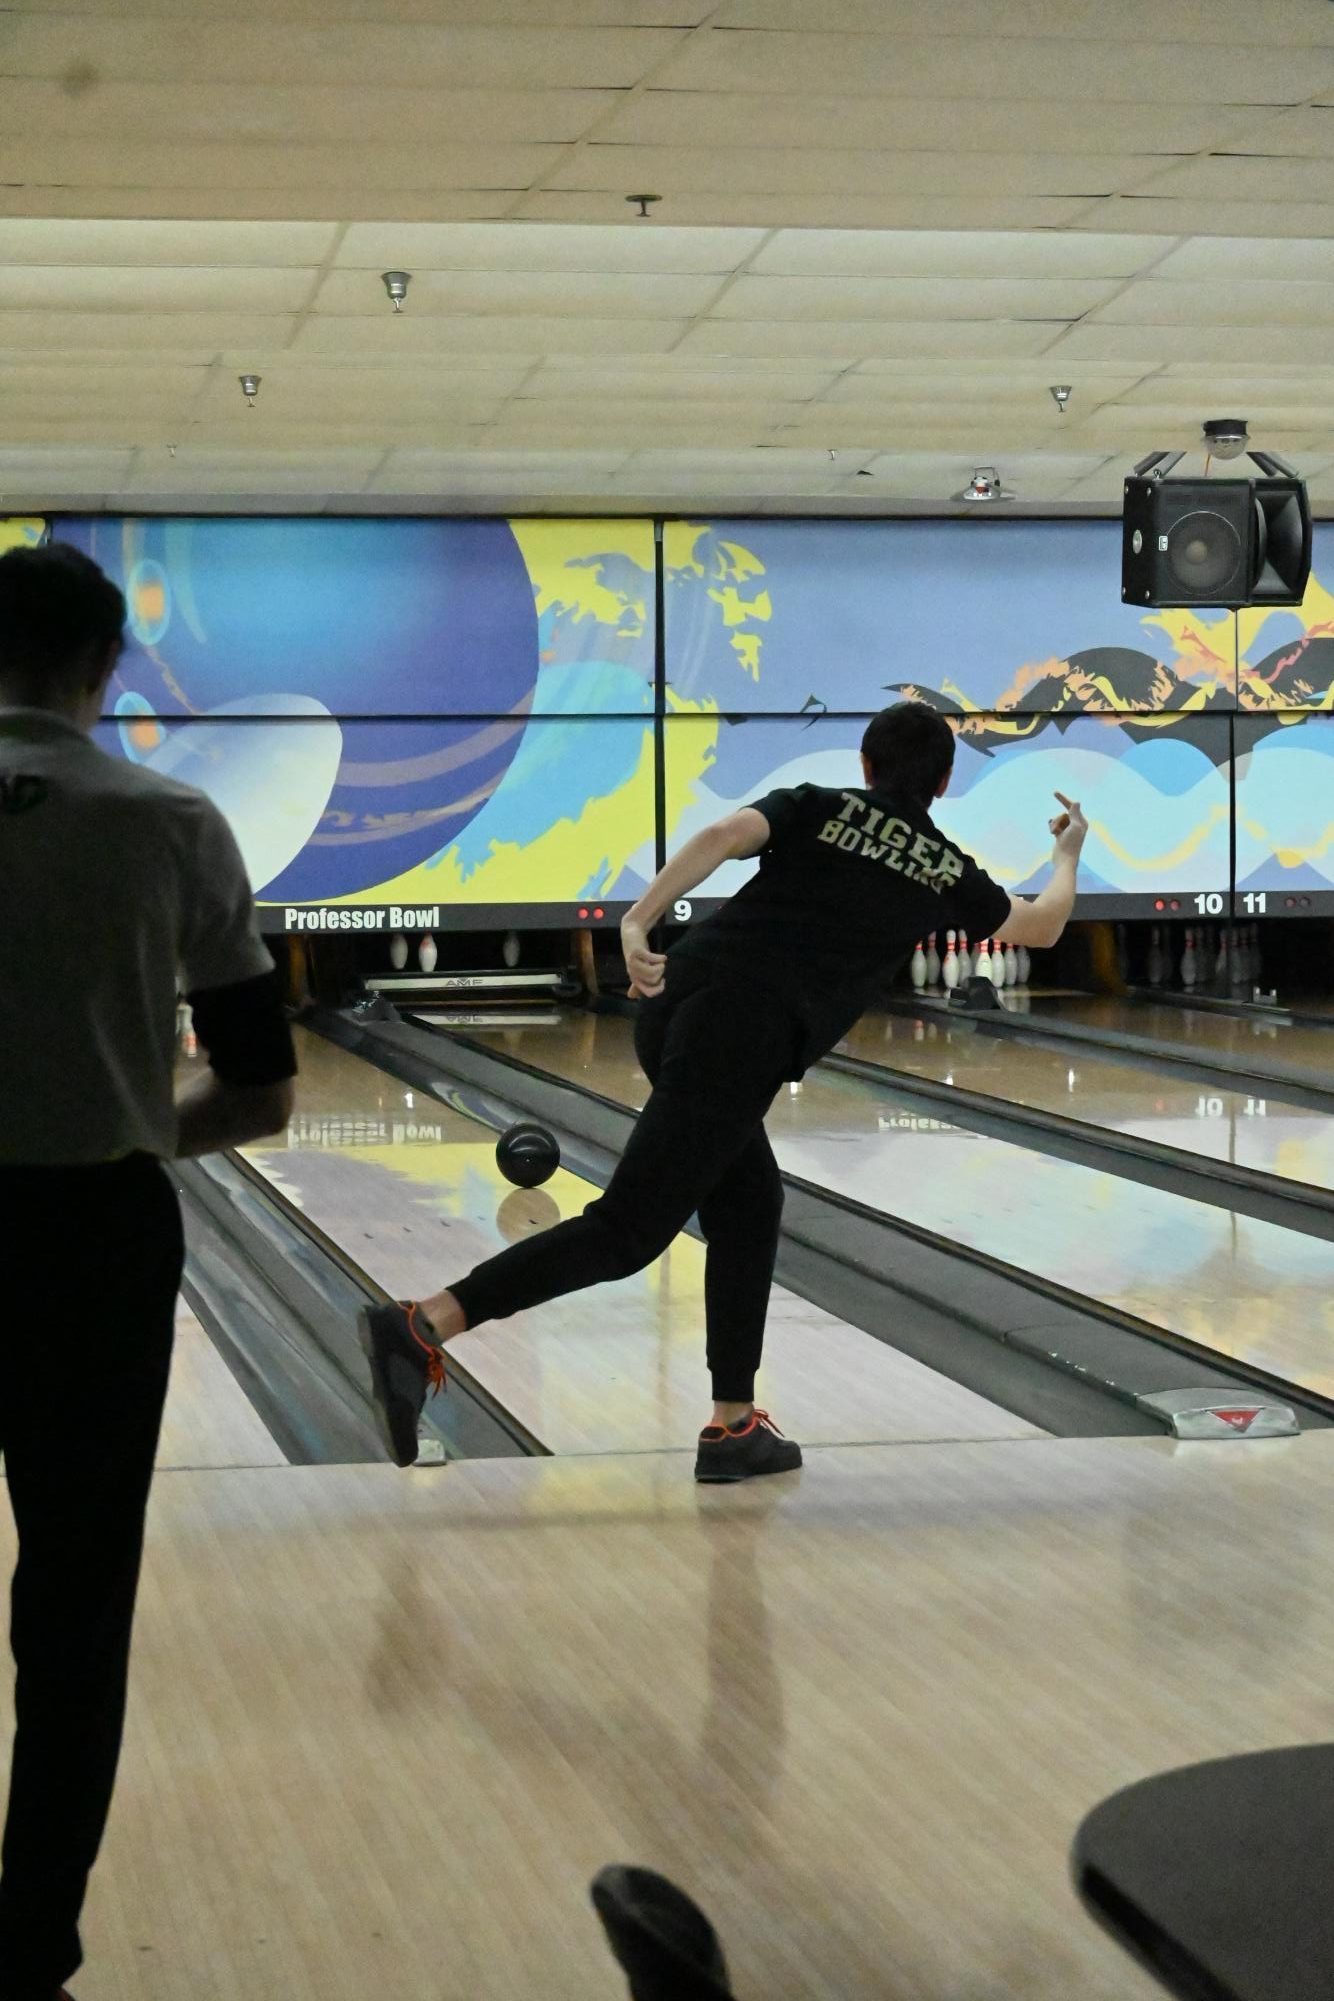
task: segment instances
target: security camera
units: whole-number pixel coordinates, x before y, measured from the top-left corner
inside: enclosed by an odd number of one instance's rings
[[[1238,457],[1247,451],[1249,443],[1247,420],[1235,418],[1205,420],[1202,425],[1202,443],[1205,450],[1217,459],[1230,460]]]

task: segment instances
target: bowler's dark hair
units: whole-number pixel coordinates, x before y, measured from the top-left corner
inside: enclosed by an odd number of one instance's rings
[[[121,643],[127,608],[122,594],[92,559],[68,544],[52,543],[35,548],[19,547],[0,556],[0,678],[9,692],[38,705],[50,694],[68,690],[81,667]]]
[[[929,805],[954,764],[955,736],[946,718],[922,701],[902,701],[879,712],[868,725],[860,746],[870,765],[874,787],[902,793],[925,807]]]

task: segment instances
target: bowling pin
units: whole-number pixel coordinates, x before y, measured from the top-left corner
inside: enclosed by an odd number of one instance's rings
[[[182,1053],[188,1059],[194,1060],[199,1052],[196,1032],[194,1028],[192,1010],[187,1003],[183,1008],[182,1041]]]
[[[520,941],[517,933],[512,930],[507,933],[503,942],[502,951],[503,962],[506,968],[512,969],[518,966],[520,955]]]
[[[910,964],[910,975],[913,988],[919,991],[925,987],[927,963],[922,943],[919,939],[912,954]]]
[[[968,947],[967,933],[961,929],[958,934],[958,943],[959,985],[966,986],[973,973],[973,963]]]
[[[1185,942],[1180,970],[1183,987],[1190,989],[1194,987],[1197,973],[1197,959],[1193,929],[1187,928],[1185,935]]]
[[[951,929],[946,932],[946,951],[942,966],[942,979],[945,989],[953,991],[959,984],[960,979],[958,958],[956,951],[956,932]]]
[[[1018,979],[1018,955],[1014,943],[1007,943],[1004,950],[1005,966],[1005,984],[1010,987],[1016,986]]]
[[[1018,984],[1026,988],[1029,982],[1031,967],[1031,956],[1027,947],[1022,945],[1017,948],[1017,960]]]
[[[991,980],[992,962],[988,939],[984,938],[980,943],[980,947],[978,952],[974,969],[975,976],[982,979]]]
[[[932,931],[927,940],[926,958],[927,986],[934,987],[939,984],[941,971],[941,961],[936,942],[936,933]]]
[[[393,935],[390,946],[390,958],[392,967],[396,970],[401,970],[405,968],[408,960],[409,952],[409,946],[407,938],[403,933],[399,932]]]
[[[1003,989],[1006,983],[1006,965],[1005,946],[998,940],[994,940],[992,951],[992,984],[998,990]]]
[[[435,970],[438,959],[437,945],[432,933],[428,932],[422,935],[418,950],[418,962],[422,971],[429,974]]]

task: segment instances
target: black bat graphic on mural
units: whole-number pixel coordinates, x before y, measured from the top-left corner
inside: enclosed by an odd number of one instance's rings
[[[1242,709],[1330,707],[1334,683],[1334,637],[1302,635],[1299,639],[1266,655],[1257,664],[1242,663],[1239,678],[1239,702]]]

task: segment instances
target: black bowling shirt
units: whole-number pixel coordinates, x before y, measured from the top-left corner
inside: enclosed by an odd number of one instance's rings
[[[803,1023],[801,1072],[842,1038],[910,955],[916,942],[934,931],[943,956],[946,929],[964,930],[975,940],[997,934],[1012,907],[1009,893],[939,831],[924,808],[900,795],[870,789],[828,789],[809,785],[771,793],[754,804],[770,826],[770,838],[755,876],[719,910],[689,929],[671,954],[768,992],[776,1003],[793,1008]]]

